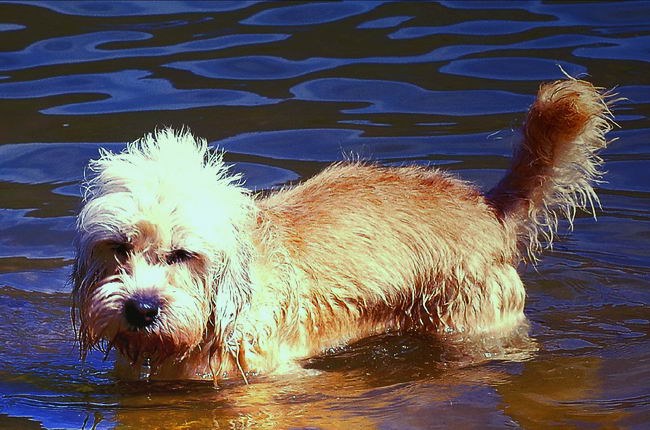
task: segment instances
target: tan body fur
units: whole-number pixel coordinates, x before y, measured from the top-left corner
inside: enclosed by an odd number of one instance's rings
[[[177,152],[190,145],[198,156],[187,162],[188,169],[206,156],[205,144],[166,130],[131,145],[124,154],[107,154],[90,166],[96,176],[87,183],[86,205],[79,220],[78,256],[74,276],[75,319],[79,325],[82,350],[118,348],[122,354],[120,373],[127,378],[137,377],[144,359],[153,361],[152,377],[164,379],[198,378],[237,374],[281,372],[296,368],[299,360],[364,337],[389,332],[417,331],[434,335],[458,335],[466,339],[506,337],[526,323],[524,315],[525,290],[516,269],[519,263],[539,251],[538,234],[551,238],[557,224],[556,211],[570,215],[596,198],[589,183],[599,176],[597,150],[605,146],[604,134],[609,130],[608,110],[601,94],[586,81],[566,80],[543,86],[525,124],[524,140],[506,177],[486,197],[470,185],[438,170],[418,167],[382,167],[355,162],[334,165],[300,185],[262,197],[252,197],[226,173],[220,158],[209,157],[194,168],[205,170],[207,177],[196,181],[214,183],[204,189],[195,182],[190,190],[149,177],[166,173],[163,165],[179,158],[163,154],[171,147]],[[152,325],[136,329],[124,320],[124,302],[143,295],[155,297],[159,308]],[[147,170],[149,176],[123,177],[129,166]],[[177,249],[190,251],[177,259]]]

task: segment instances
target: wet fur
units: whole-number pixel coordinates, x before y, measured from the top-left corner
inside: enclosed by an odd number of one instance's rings
[[[84,206],[78,218],[77,254],[73,275],[73,314],[83,355],[92,348],[121,351],[118,367],[123,378],[136,378],[144,357],[153,361],[153,376],[161,379],[218,378],[225,374],[284,372],[295,368],[298,360],[376,333],[413,331],[466,338],[506,337],[524,325],[525,290],[515,267],[524,259],[535,259],[543,244],[552,241],[559,213],[572,218],[575,208],[587,208],[597,199],[591,185],[600,175],[597,151],[606,146],[605,134],[612,127],[604,94],[585,81],[570,79],[543,85],[524,125],[524,141],[516,150],[510,171],[486,197],[471,185],[439,170],[419,167],[384,167],[358,162],[336,164],[303,183],[262,197],[251,195],[225,167],[219,154],[210,153],[205,142],[185,133],[164,129],[131,144],[120,154],[105,153],[90,164],[91,177],[85,182]],[[128,326],[121,310],[126,299],[144,288],[159,294],[164,303],[158,324],[138,331]],[[178,248],[192,253],[187,261],[169,263],[168,255]]]

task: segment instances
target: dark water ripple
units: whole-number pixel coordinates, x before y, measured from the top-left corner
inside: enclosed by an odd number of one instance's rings
[[[42,66],[128,58],[135,57],[167,56],[180,53],[195,52],[208,52],[252,44],[269,43],[286,39],[290,35],[280,34],[253,34],[231,35],[176,44],[171,46],[119,49],[102,49],[103,46],[118,42],[130,42],[150,39],[154,37],[150,33],[131,31],[103,31],[49,39],[37,42],[19,51],[3,53],[0,57],[0,71],[7,71]]]
[[[261,26],[303,26],[320,24],[338,21],[353,16],[368,12],[379,6],[383,2],[345,2],[332,7],[332,5],[325,2],[315,2],[306,4],[278,7],[262,11],[252,16],[241,21],[241,24]]]
[[[45,114],[62,115],[83,115],[150,110],[175,110],[217,105],[226,106],[251,106],[277,103],[281,100],[267,98],[245,91],[213,89],[183,90],[174,88],[168,80],[152,78],[150,72],[142,70],[124,70],[113,73],[78,75],[71,75],[39,80],[35,82],[28,81],[5,84],[6,98],[36,98],[56,95],[85,94],[96,94],[101,96],[102,100],[54,106],[40,111]]]
[[[388,35],[389,39],[411,39],[433,35],[450,34],[488,36],[502,35],[507,34],[513,34],[546,26],[550,23],[530,21],[508,21],[506,26],[503,20],[483,20],[481,21],[474,21],[462,22],[444,26],[430,27],[408,27],[400,29]]]
[[[99,1],[0,1],[0,316],[0,428],[317,428],[647,428],[650,424],[649,380],[650,376],[650,168],[650,1],[553,2],[477,1],[406,2]],[[537,267],[523,272],[528,294],[527,314],[540,350],[533,356],[497,360],[464,368],[457,353],[420,337],[387,336],[366,340],[306,364],[321,373],[284,378],[261,378],[248,387],[233,382],[218,390],[204,383],[117,384],[110,364],[99,353],[80,363],[68,314],[73,230],[85,165],[102,147],[118,152],[128,142],[159,126],[187,127],[227,152],[226,159],[254,191],[274,188],[312,176],[330,162],[353,156],[389,165],[421,164],[451,171],[487,190],[504,173],[523,116],[540,82],[564,77],[563,71],[585,77],[625,98],[613,108],[620,127],[610,135],[617,140],[604,153],[607,180],[596,187],[601,199],[597,222],[587,214],[578,214],[571,234],[562,222],[560,239]]]
[[[484,115],[502,113],[519,112],[527,108],[533,101],[532,96],[509,93],[504,91],[472,90],[465,91],[460,94],[456,91],[430,91],[411,84],[401,82],[336,78],[306,81],[289,89],[297,100],[316,101],[328,101],[345,103],[360,102],[370,104],[366,108],[344,109],[342,113],[356,114],[377,113],[404,113],[459,116]]]
[[[36,0],[34,1],[21,1],[21,3],[47,8],[62,14],[91,17],[140,16],[178,14],[202,12],[223,12],[246,8],[259,2],[257,1],[235,1],[221,0],[217,2],[213,1],[190,1],[186,0],[176,1],[167,1],[156,4],[148,2],[118,1],[107,1],[103,0],[93,1],[63,2],[55,0]]]

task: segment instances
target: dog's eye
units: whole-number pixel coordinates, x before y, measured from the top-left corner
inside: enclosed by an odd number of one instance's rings
[[[109,244],[110,249],[113,250],[114,254],[119,257],[126,257],[129,251],[131,251],[132,247],[131,245],[127,243],[115,242]]]
[[[166,263],[170,265],[173,264],[185,262],[193,258],[194,254],[188,251],[182,249],[178,249],[170,252],[166,257]]]

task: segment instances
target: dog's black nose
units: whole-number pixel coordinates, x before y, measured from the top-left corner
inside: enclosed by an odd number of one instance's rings
[[[137,328],[144,328],[154,323],[158,317],[160,309],[160,303],[158,297],[134,296],[125,302],[124,307],[124,315],[129,324]]]

